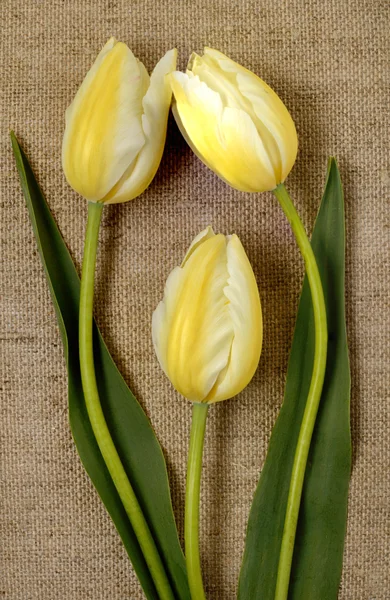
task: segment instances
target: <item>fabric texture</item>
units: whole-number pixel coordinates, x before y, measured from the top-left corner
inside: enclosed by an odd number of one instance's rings
[[[191,52],[209,44],[257,73],[275,89],[291,112],[299,135],[299,156],[287,183],[309,233],[312,229],[324,182],[329,154],[338,158],[345,191],[347,239],[347,317],[352,376],[351,418],[353,441],[353,469],[350,490],[348,528],[340,600],[390,600],[390,515],[389,366],[390,362],[389,217],[390,166],[389,159],[389,3],[385,0],[272,1],[222,0],[191,2],[139,0],[1,0],[1,80],[1,350],[0,361],[1,391],[0,596],[6,600],[108,600],[141,599],[143,595],[114,527],[82,467],[71,438],[67,415],[67,378],[58,327],[11,153],[9,130],[14,129],[26,151],[73,258],[80,269],[87,204],[68,187],[60,165],[65,110],[98,53],[111,34],[126,42],[150,71],[169,48],[178,47],[180,69],[184,67]],[[182,535],[186,459],[191,406],[175,393],[159,366],[151,342],[151,314],[162,297],[167,273],[179,263],[193,237],[210,223],[216,232],[238,234],[250,258],[260,289],[264,319],[264,344],[260,365],[250,386],[235,399],[211,407],[207,432],[203,474],[201,550],[208,598],[231,600],[235,595],[249,509],[281,400],[304,266],[287,223],[272,194],[250,195],[233,191],[203,166],[186,145],[170,118],[167,144],[160,170],[149,189],[134,202],[104,208],[96,286],[96,316],[113,357],[150,418],[163,447],[168,464],[176,517]]]

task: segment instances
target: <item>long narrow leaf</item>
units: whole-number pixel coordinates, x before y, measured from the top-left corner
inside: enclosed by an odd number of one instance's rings
[[[12,144],[21,183],[58,320],[63,343],[68,371],[68,396],[70,425],[77,449],[84,466],[113,521],[121,537],[147,598],[153,600],[159,599],[143,555],[95,440],[86,410],[81,383],[78,355],[78,316],[80,281],[69,253],[42,194],[27,159],[19,145],[15,136],[11,134]],[[190,600],[184,557],[179,542],[172,509],[166,466],[160,445],[144,412],[123,379],[111,357],[95,324],[94,339],[97,378],[103,409],[115,444],[159,549],[178,599]]]
[[[345,255],[344,206],[341,182],[336,162],[330,159],[326,187],[312,237],[312,245],[321,275],[327,309],[329,340],[326,376],[306,473],[297,532],[289,594],[289,600],[336,600],[341,574],[347,512],[347,503],[351,461],[350,423],[349,419],[350,377],[345,321],[344,287]],[[250,512],[245,549],[239,584],[239,600],[273,600],[292,465],[312,371],[314,344],[314,325],[310,290],[306,278],[302,291],[288,368],[284,401],[272,434],[266,459]]]

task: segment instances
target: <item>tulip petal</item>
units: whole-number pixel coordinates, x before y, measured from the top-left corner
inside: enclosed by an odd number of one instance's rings
[[[273,190],[277,186],[277,182],[274,169],[267,150],[252,119],[248,113],[241,109],[229,108],[225,108],[223,116],[223,122],[222,127],[228,150],[228,154],[230,167],[230,172],[233,172],[234,165],[236,170],[236,182],[242,182],[242,187],[234,186],[244,190],[244,185],[248,191],[257,191],[257,192]]]
[[[66,114],[66,128],[63,143],[62,159],[64,171],[70,185],[90,201],[101,201],[122,176],[124,172],[134,160],[145,142],[145,138],[141,123],[142,107],[142,99],[148,86],[149,78],[143,66],[134,56],[126,45],[111,39],[102,50],[78,91]]]
[[[195,75],[211,89],[219,94],[221,98],[224,107],[230,107],[246,109],[251,108],[247,100],[243,97],[234,81],[231,81],[225,74],[217,62],[208,56],[200,56],[193,52],[188,64],[188,70]]]
[[[83,81],[77,93],[78,94],[84,93],[91,86],[96,75],[102,63],[107,55],[114,47],[118,42],[114,37],[111,37],[106,43],[96,58],[91,68],[88,72]],[[72,102],[67,108],[65,114],[65,120],[67,126],[74,112],[75,108],[75,104],[76,96]]]
[[[237,87],[242,96],[249,101],[256,116],[270,135],[270,140],[274,140],[277,146],[281,164],[281,170],[278,174],[278,182],[284,181],[291,169],[296,158],[298,143],[294,122],[285,105],[276,93],[260,78],[252,72],[232,60],[219,51],[209,48],[204,48],[204,61],[210,60],[222,70],[229,79],[233,78],[232,87]],[[259,124],[255,121],[265,143],[266,132],[261,130]]]
[[[237,77],[236,73],[224,72],[216,60],[206,54],[201,57],[194,53],[189,62],[192,73],[198,76],[210,88],[220,95],[224,107],[240,109],[247,113],[253,121],[267,153],[268,159],[272,166],[276,181],[281,181],[281,158],[278,146],[272,134],[257,115],[250,100],[242,94],[237,82]]]
[[[190,246],[182,262],[181,267],[183,268],[185,264],[189,259],[190,257],[201,244],[205,241],[215,236],[215,234],[211,226],[209,226],[206,228],[195,237]]]
[[[297,135],[294,123],[287,109],[283,103],[273,90],[253,74],[253,73],[248,74],[237,74],[237,84],[242,94],[251,102],[254,111],[259,119],[267,129],[276,143],[280,154],[281,170],[279,181],[283,182],[289,173],[295,162],[298,148],[298,142]],[[257,80],[261,81],[263,86],[259,85]],[[261,87],[264,89],[261,93]]]
[[[182,271],[181,267],[175,267],[169,275],[164,288],[164,298],[159,303],[152,315],[152,338],[155,351],[161,367],[168,378],[168,352],[169,332],[171,324],[174,318],[176,303],[179,297],[182,284]]]
[[[197,77],[190,72],[185,74],[181,72],[175,71],[170,75],[170,81],[176,101],[179,114],[187,131],[195,132],[200,125],[204,126],[199,133],[198,138],[204,139],[203,144],[207,147],[217,138],[218,144],[223,144],[223,139],[219,127],[222,119],[223,105],[220,95],[211,89]],[[193,123],[190,122],[191,113],[193,116]]]
[[[203,402],[215,384],[220,372],[224,370],[228,362],[233,338],[233,325],[226,297],[223,292],[229,275],[227,268],[226,253],[226,238],[222,235],[210,235],[210,229],[202,241],[198,239],[196,248],[188,256],[183,267],[178,267],[172,271],[167,281],[163,300],[158,306],[153,315],[153,340],[158,358],[162,367],[176,389],[184,396],[194,402]]]
[[[171,83],[176,102],[174,114],[180,128],[186,132],[186,137],[202,161],[219,175],[223,179],[239,190],[251,192],[274,189],[277,185],[271,163],[254,124],[249,115],[243,110],[229,107],[224,108],[220,94],[210,88],[196,76],[191,73],[185,74],[176,71],[171,77]]]
[[[123,175],[119,182],[110,192],[104,200],[105,203],[114,203],[123,202],[133,199],[139,195],[149,186],[157,171],[161,161],[165,145],[168,117],[172,94],[171,88],[166,76],[176,68],[177,50],[173,49],[165,54],[157,64],[150,78],[150,83],[142,102],[143,111],[142,118],[142,126],[145,138],[145,144],[139,153],[135,161]]]
[[[190,124],[191,114],[195,115],[190,106],[186,107],[188,101],[186,93],[184,91],[191,73],[185,74],[178,72],[173,72],[170,78],[170,82],[174,96],[174,101],[172,105],[172,111],[177,125],[181,133],[189,146],[199,159],[208,167],[212,170],[216,169],[205,153],[202,154],[195,142],[191,139],[190,135],[187,131],[180,115],[184,115],[184,120],[192,131]],[[216,115],[222,114],[223,106],[219,94],[214,94],[208,98],[210,107],[215,102],[214,108]],[[214,138],[211,137],[210,142],[205,141],[210,148],[215,144],[215,150],[218,148]],[[202,132],[207,138],[211,136],[211,132],[208,132],[204,126]],[[218,144],[222,143],[222,139],[220,135],[218,139]],[[223,179],[222,175],[218,173],[219,177]],[[214,118],[211,114],[211,120]],[[221,119],[220,115],[218,118]]]
[[[167,374],[167,366],[166,364],[168,333],[174,310],[174,299],[178,297],[181,285],[183,284],[182,270],[185,264],[197,248],[205,241],[215,236],[212,226],[208,226],[195,237],[190,246],[182,262],[181,267],[176,267],[170,274],[166,283],[164,294],[164,300],[160,302],[153,314],[152,321],[152,336],[159,361],[165,373]]]
[[[231,235],[227,245],[227,266],[229,274],[228,284],[223,291],[229,302],[228,306],[231,320],[233,324],[234,334],[229,361],[225,369],[220,374],[213,388],[206,399],[207,402],[215,402],[231,398],[243,390],[251,380],[257,368],[261,352],[263,331],[261,306],[258,289],[253,271],[248,258],[240,241],[236,235]]]

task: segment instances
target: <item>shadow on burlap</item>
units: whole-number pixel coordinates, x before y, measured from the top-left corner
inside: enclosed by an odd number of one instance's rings
[[[8,600],[104,600],[138,599],[143,596],[118,536],[80,464],[70,434],[67,416],[67,381],[60,338],[52,305],[11,155],[8,132],[13,127],[23,143],[76,264],[80,266],[87,205],[67,187],[61,170],[60,151],[66,108],[100,48],[111,34],[126,42],[150,70],[168,48],[178,47],[180,68],[184,66],[191,51],[211,44],[262,76],[284,99],[297,125],[300,143],[299,158],[287,183],[307,227],[311,231],[321,195],[329,154],[338,158],[345,189],[347,225],[347,314],[352,373],[352,423],[354,459],[350,493],[348,530],[340,600],[385,600],[390,598],[389,481],[390,448],[389,435],[389,187],[389,5],[383,0],[260,2],[254,0],[206,2],[97,0],[2,1],[2,13],[1,203],[2,245],[1,278],[1,524],[1,596]],[[202,500],[202,557],[209,599],[234,599],[249,508],[273,424],[280,408],[303,268],[289,228],[271,194],[252,196],[232,191],[196,160],[170,121],[167,146],[160,171],[147,192],[133,203],[105,208],[97,273],[96,316],[113,356],[153,423],[167,458],[178,525],[182,533],[186,452],[191,406],[175,394],[155,359],[150,336],[151,313],[160,299],[168,272],[180,261],[191,239],[209,223],[223,233],[238,233],[251,259],[261,292],[265,327],[264,349],[258,372],[249,387],[236,399],[212,408],[207,435]]]

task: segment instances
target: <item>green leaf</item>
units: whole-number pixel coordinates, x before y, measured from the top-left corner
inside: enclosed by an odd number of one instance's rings
[[[345,272],[345,243],[344,204],[340,176],[335,159],[330,159],[325,190],[312,237],[312,244],[321,276],[327,309],[329,339],[326,375],[306,472],[298,524],[289,594],[289,600],[337,600],[342,567],[343,550],[346,527],[348,491],[351,466],[350,413],[350,375],[345,320],[344,286]],[[288,368],[284,401],[272,433],[266,459],[255,494],[249,517],[245,549],[240,577],[238,596],[240,600],[274,600],[279,557],[292,465],[312,372],[314,345],[314,324],[310,291],[306,277],[301,296]]]
[[[70,425],[76,446],[84,466],[113,521],[121,537],[147,598],[159,600],[154,584],[132,528],[96,443],[88,417],[83,396],[79,366],[78,333],[78,317],[80,281],[72,260],[43,196],[29,164],[15,136],[11,133],[12,144],[21,183],[60,327],[68,370],[68,393]],[[156,542],[177,598],[181,600],[190,600],[184,557],[179,542],[172,509],[166,466],[160,445],[144,412],[123,379],[111,357],[95,324],[94,347],[98,385],[103,409],[111,434],[123,464]]]

